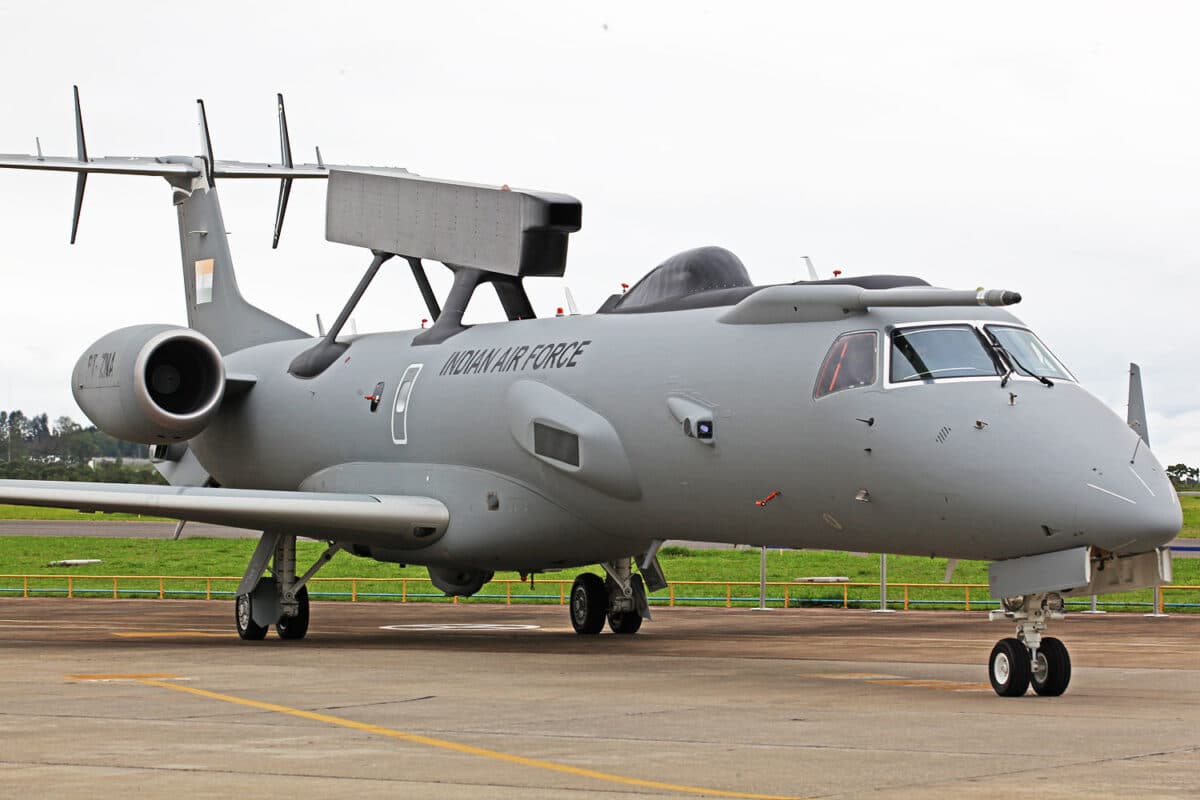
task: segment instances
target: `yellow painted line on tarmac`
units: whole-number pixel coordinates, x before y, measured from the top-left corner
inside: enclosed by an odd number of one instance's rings
[[[989,683],[972,683],[940,679],[922,679],[904,678],[895,675],[858,672],[848,672],[844,673],[810,673],[802,677],[830,680],[860,681],[875,685],[922,688],[959,692],[992,691]]]
[[[185,693],[200,697],[310,720],[408,742],[503,762],[611,783],[685,794],[756,800],[802,800],[801,798],[730,791],[682,785],[617,775],[571,765],[520,756],[475,746],[402,731],[334,716],[167,682],[152,678],[143,678],[138,683]]]
[[[69,679],[87,681],[146,680],[180,679],[184,676],[165,673],[107,673],[105,674],[69,674],[64,677]]]
[[[861,672],[847,672],[845,673],[811,673],[803,675],[802,677],[815,678],[829,680],[857,680],[880,679],[896,679],[900,677],[895,675],[888,674]]]
[[[936,679],[888,679],[886,680],[868,680],[867,683],[879,685],[924,688],[948,691],[974,691],[991,690],[990,684],[972,683],[966,683],[957,681]]]
[[[112,635],[125,638],[192,638],[196,637],[217,638],[229,638],[235,634],[230,633],[218,633],[212,632],[190,631],[156,632],[117,632],[113,631]]]

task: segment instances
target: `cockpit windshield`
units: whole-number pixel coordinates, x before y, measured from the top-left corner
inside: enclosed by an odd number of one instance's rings
[[[1021,375],[1075,381],[1074,377],[1034,333],[1026,329],[1007,326],[988,325],[986,329],[988,333],[1003,349],[1017,372]]]
[[[1001,374],[999,366],[975,328],[970,325],[943,325],[920,328],[905,328],[892,333],[890,380],[894,383],[929,379],[997,376]]]

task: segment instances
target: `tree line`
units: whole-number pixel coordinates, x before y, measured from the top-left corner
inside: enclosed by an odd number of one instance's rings
[[[1200,488],[1200,468],[1191,467],[1183,463],[1180,463],[1166,467],[1166,472],[1173,484],[1177,490],[1182,490],[1186,489],[1193,490]]]
[[[52,424],[47,414],[28,416],[22,410],[0,411],[0,477],[7,479],[96,481],[132,483],[163,483],[162,479],[152,467],[125,464],[124,459],[146,459],[147,445],[117,440],[93,426],[83,426],[66,416],[57,417]],[[108,460],[90,465],[96,459]]]

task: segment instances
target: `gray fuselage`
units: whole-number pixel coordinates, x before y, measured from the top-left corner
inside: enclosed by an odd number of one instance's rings
[[[446,503],[451,521],[445,536],[421,549],[396,550],[385,535],[359,542],[365,555],[419,564],[530,571],[605,561],[643,551],[653,539],[675,539],[997,560],[1087,544],[1116,552],[1141,552],[1168,541],[1180,527],[1178,501],[1160,465],[1125,422],[1074,381],[1057,380],[1051,388],[1024,376],[928,380],[890,384],[888,327],[924,321],[1021,323],[1005,311],[988,308],[876,309],[834,322],[727,324],[717,321],[725,307],[655,313],[575,316],[478,325],[435,345],[412,346],[416,331],[358,336],[337,363],[310,380],[287,374],[287,364],[314,340],[283,341],[249,348],[226,356],[227,371],[255,375],[254,390],[225,404],[215,422],[190,444],[203,464],[224,487],[425,495]],[[875,383],[814,398],[814,386],[823,357],[840,334],[863,329],[881,333]],[[578,435],[577,466],[540,455],[526,435],[537,422]],[[672,396],[712,411],[712,443],[687,436],[667,402]],[[420,365],[402,416],[394,413],[400,381]],[[375,412],[367,398],[383,383]]]

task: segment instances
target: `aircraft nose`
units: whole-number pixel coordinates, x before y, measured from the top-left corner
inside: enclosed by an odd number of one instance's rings
[[[1139,447],[1135,439],[1136,451],[1132,458],[1112,459],[1105,468],[1092,467],[1082,493],[1080,507],[1083,526],[1095,540],[1095,544],[1117,552],[1144,552],[1166,544],[1177,536],[1183,525],[1182,512],[1178,497],[1164,470],[1143,442]]]

